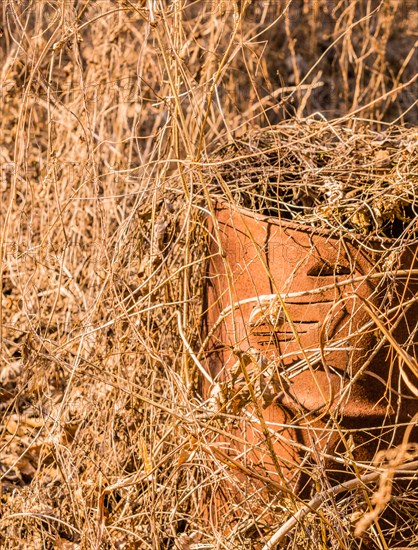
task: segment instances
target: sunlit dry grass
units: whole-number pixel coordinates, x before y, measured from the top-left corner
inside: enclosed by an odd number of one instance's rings
[[[361,539],[352,536],[355,515],[364,504],[361,492],[354,490],[336,505],[325,497],[319,516],[288,495],[279,494],[269,503],[263,495],[245,495],[224,454],[215,452],[213,427],[198,392],[199,372],[189,350],[199,351],[202,343],[202,301],[208,237],[204,219],[210,213],[212,188],[206,174],[216,148],[244,137],[253,129],[320,113],[352,128],[360,120],[381,133],[392,123],[407,127],[416,125],[417,60],[413,2],[385,0],[381,3],[308,1],[179,3],[71,0],[5,0],[1,7],[1,268],[0,470],[1,474],[0,541],[3,548],[159,548],[260,548],[288,520],[297,503],[302,521],[284,542],[289,548],[325,547],[328,529],[332,547],[362,548]],[[243,498],[228,507],[215,495],[231,491],[229,503],[235,498],[234,485]],[[417,503],[412,480],[403,501],[411,511]],[[372,536],[377,548],[387,548],[385,537],[374,524]]]

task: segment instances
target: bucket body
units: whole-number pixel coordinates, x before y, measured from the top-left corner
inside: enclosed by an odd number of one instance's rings
[[[211,225],[212,243],[207,292],[207,330],[211,337],[206,360],[212,376],[221,387],[228,388],[242,408],[233,412],[244,417],[254,428],[239,429],[243,440],[253,444],[251,465],[274,476],[295,479],[295,466],[308,461],[332,464],[336,472],[346,470],[346,461],[371,461],[376,452],[402,441],[404,429],[387,429],[395,423],[407,425],[418,410],[414,388],[418,381],[400,357],[398,346],[412,358],[418,357],[418,338],[416,331],[418,307],[413,298],[418,293],[418,276],[408,271],[418,267],[415,247],[404,247],[401,254],[389,252],[390,242],[347,234],[341,236],[332,232],[277,219],[270,219],[224,203],[216,203],[216,220]],[[256,425],[258,432],[271,433],[272,442],[266,447],[257,436],[251,440]],[[243,445],[235,444],[235,453],[238,457]],[[276,453],[278,460],[264,458]],[[248,397],[248,380],[253,386]],[[239,400],[240,392],[248,398]],[[254,411],[254,395],[258,402]],[[407,371],[409,383],[404,382]]]

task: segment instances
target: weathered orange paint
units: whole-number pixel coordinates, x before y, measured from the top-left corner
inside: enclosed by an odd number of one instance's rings
[[[392,243],[386,240],[330,231],[257,215],[247,210],[216,203],[216,221],[211,224],[213,258],[208,269],[207,312],[208,331],[219,321],[220,315],[233,303],[243,302],[223,317],[211,340],[207,361],[211,374],[217,382],[230,382],[236,375],[237,349],[259,358],[247,367],[253,373],[264,368],[270,372],[263,380],[270,399],[258,398],[258,407],[266,418],[275,418],[268,427],[271,433],[285,434],[279,439],[273,437],[273,448],[286,479],[294,479],[295,468],[307,455],[311,461],[320,460],[336,469],[343,469],[331,458],[347,456],[359,460],[370,461],[377,450],[399,442],[404,429],[386,429],[396,421],[408,423],[418,410],[418,401],[401,378],[396,353],[383,338],[366,308],[383,313],[382,320],[398,343],[413,357],[418,357],[418,336],[413,332],[418,321],[418,306],[415,302],[407,309],[400,307],[418,293],[418,275],[396,277],[397,271],[418,267],[415,257],[416,246],[406,247],[391,267],[391,276],[381,276],[379,262],[384,257],[387,264],[392,258],[386,250]],[[277,462],[268,457],[269,451],[253,410],[251,429],[234,427],[253,448],[250,453],[243,453],[244,444],[230,443],[230,453],[241,453],[256,469],[277,478]],[[263,296],[278,294],[283,298],[265,300]],[[343,440],[337,427],[344,431]]]

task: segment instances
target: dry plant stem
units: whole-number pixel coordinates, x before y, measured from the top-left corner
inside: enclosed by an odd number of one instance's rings
[[[181,446],[179,446],[166,455],[160,462],[153,467],[146,467],[144,472],[137,472],[132,475],[104,488],[100,493],[98,505],[97,532],[97,538],[95,548],[98,549],[101,543],[105,526],[104,501],[105,496],[111,494],[112,492],[122,488],[131,487],[146,481],[150,482],[155,474],[162,465],[176,455],[176,453]]]
[[[208,454],[216,457],[224,464],[236,471],[243,473],[254,479],[256,479],[274,488],[278,491],[284,494],[288,494],[293,496],[293,492],[284,485],[264,476],[259,473],[248,468],[241,462],[232,458],[220,449],[214,446],[208,446],[202,445],[202,450]]]
[[[379,516],[383,511],[390,500],[392,492],[394,473],[406,462],[416,459],[418,455],[418,444],[409,445],[409,441],[412,429],[416,426],[418,418],[418,412],[412,419],[405,432],[402,443],[395,448],[379,452],[374,461],[377,465],[381,461],[387,460],[388,464],[385,467],[385,471],[381,474],[379,487],[378,491],[374,493],[372,500],[375,505],[374,509],[372,508],[358,521],[355,531],[355,536],[361,536]]]
[[[369,109],[378,103],[396,94],[404,89],[409,88],[418,78],[418,73],[412,77],[409,81],[387,92],[381,96],[371,101],[365,105],[361,107],[357,108],[346,115],[338,119],[338,123],[344,120],[347,120],[352,117],[360,113]]]
[[[318,494],[305,506],[281,526],[279,530],[275,533],[263,547],[262,550],[272,550],[278,544],[283,541],[284,538],[308,513],[317,511],[320,507],[327,499],[332,498],[345,491],[350,491],[367,484],[378,480],[383,470],[373,473],[367,474],[340,484]],[[409,464],[404,465],[396,470],[395,474],[400,472],[415,471],[418,467],[418,460]]]
[[[236,36],[239,30],[241,19],[244,13],[248,0],[243,0],[243,3],[237,16],[232,34],[225,52],[219,64],[216,72],[212,77],[212,83],[206,98],[207,103],[202,120],[200,128],[197,146],[194,158],[199,161],[201,157],[203,149],[205,134],[205,129],[209,116],[214,94],[215,92],[218,81],[224,68],[228,62],[229,56],[231,50]]]
[[[354,22],[337,37],[328,47],[321,55],[312,67],[308,70],[306,74],[298,84],[304,84],[309,77],[327,54],[346,34],[351,32],[353,28],[354,28],[358,25],[363,21],[371,18],[374,14],[378,12],[380,6],[378,6],[366,16],[364,18]],[[285,99],[287,100],[291,99],[295,92],[293,92]]]
[[[198,358],[197,358],[185,336],[182,325],[182,315],[178,310],[176,313],[178,325],[179,333],[182,340],[186,349],[190,356],[193,360],[197,368],[202,375],[207,381],[210,385],[214,385],[214,381],[210,375],[206,370],[201,364]]]
[[[259,109],[264,113],[266,113],[264,109],[269,103],[273,101],[282,94],[296,91],[300,90],[301,91],[305,90],[310,91],[324,86],[324,81],[316,81],[311,84],[307,84],[295,86],[281,87],[275,90],[269,95],[264,97],[258,101],[253,104],[247,111],[235,119],[234,123],[238,124],[241,120],[249,117],[253,113]]]

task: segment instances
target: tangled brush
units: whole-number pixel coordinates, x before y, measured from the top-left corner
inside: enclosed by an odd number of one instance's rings
[[[315,227],[332,229],[338,232],[344,231],[385,238],[399,238],[402,234],[410,236],[416,231],[418,171],[418,135],[416,129],[391,126],[388,131],[376,132],[360,120],[350,127],[338,125],[313,118],[283,123],[275,127],[252,132],[248,137],[240,139],[218,149],[212,159],[210,170],[214,193],[218,192],[241,206],[263,215],[290,220]]]

